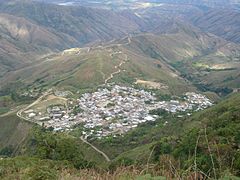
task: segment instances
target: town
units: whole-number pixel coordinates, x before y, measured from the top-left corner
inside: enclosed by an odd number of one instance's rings
[[[95,92],[82,94],[80,98],[74,103],[71,100],[69,106],[60,105],[50,106],[46,108],[46,114],[40,113],[33,109],[29,109],[24,112],[25,115],[33,121],[47,128],[53,128],[54,131],[72,131],[75,125],[83,125],[84,130],[81,132],[84,138],[92,137],[101,138],[113,135],[111,136],[121,135],[136,127],[140,124],[152,121],[156,121],[159,117],[159,115],[154,115],[150,113],[152,110],[161,109],[170,113],[187,112],[187,115],[191,115],[189,112],[198,111],[204,109],[213,105],[213,103],[204,95],[193,92],[187,92],[181,100],[158,101],[154,93],[143,90],[132,88],[134,87],[128,87],[116,85],[108,85],[104,88],[100,88]],[[59,92],[56,94],[65,94]]]

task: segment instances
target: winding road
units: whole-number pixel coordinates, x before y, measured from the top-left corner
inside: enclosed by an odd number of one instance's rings
[[[121,66],[127,62],[128,58],[129,57],[125,54],[126,57],[125,58],[123,61],[121,61],[119,65],[115,66],[115,70],[116,69],[118,70],[116,71],[112,73],[111,73],[109,77],[105,79],[105,84],[106,84],[116,75],[120,73],[121,73],[122,69],[121,70]]]
[[[27,118],[22,116],[22,112],[27,111],[25,110],[29,109],[38,103],[45,97],[51,93],[52,89],[50,89],[44,93],[35,101],[31,104],[24,108],[19,110],[16,114],[18,117],[26,121],[32,122],[31,120]],[[105,79],[105,84],[107,84],[114,76],[122,72],[121,66],[127,62],[128,58],[127,54],[123,54],[125,55],[125,59],[120,62],[119,65],[115,66],[115,69],[117,69],[117,71],[113,72],[109,77]],[[102,48],[107,48],[115,46],[122,46],[127,45],[131,43],[131,37],[129,36],[127,37],[128,41],[129,42],[122,44],[112,44],[108,46],[87,47],[84,47],[87,49],[87,53],[89,53],[91,49]],[[96,147],[90,143],[82,137],[79,138],[85,143],[92,147],[92,148],[103,156],[106,160],[106,161],[110,162],[111,161],[109,157],[102,151],[100,150]],[[79,56],[80,52],[80,50],[78,53]]]
[[[22,112],[23,112],[37,104],[41,101],[42,101],[42,99],[48,95],[49,95],[52,90],[53,89],[50,89],[47,91],[42,95],[35,101],[31,104],[24,108],[19,110],[16,114],[18,117],[26,121],[31,122],[32,122],[31,120],[27,118],[22,116]],[[80,139],[85,143],[92,147],[92,148],[103,156],[108,162],[111,161],[107,155],[96,147],[90,143],[82,137]]]
[[[90,143],[82,137],[79,138],[85,143],[92,147],[94,150],[103,155],[103,156],[106,160],[106,161],[110,162],[111,161],[109,157],[102,151],[100,150],[96,147]]]
[[[25,111],[38,103],[46,96],[50,94],[49,93],[53,90],[51,89],[50,89],[44,93],[43,94],[42,96],[41,96],[35,101],[31,104],[24,108],[19,110],[16,114],[18,117],[22,119],[27,121],[32,122],[31,120],[22,116],[22,112]]]

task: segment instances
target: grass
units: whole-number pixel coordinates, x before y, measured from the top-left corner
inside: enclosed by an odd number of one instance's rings
[[[13,151],[17,154],[22,153],[21,151],[22,147],[26,146],[26,142],[28,145],[29,138],[31,137],[30,135],[32,131],[33,124],[20,120],[15,114],[13,114],[4,117],[0,117],[0,124],[1,128],[0,135],[0,150],[6,147],[10,146],[14,147]],[[84,158],[85,159],[89,161],[94,162],[98,167],[105,168],[109,165],[108,164],[105,160],[105,158],[93,149],[88,145],[82,142],[79,137],[78,143],[81,148],[82,149],[80,149],[83,154]],[[65,134],[64,136],[71,139],[72,137]]]
[[[35,158],[23,157],[10,158],[2,159],[0,162],[0,170],[1,168],[0,177],[2,180],[19,179],[44,179],[48,180],[67,179],[73,179],[84,180],[88,179],[109,180],[114,180],[112,179],[121,180],[128,180],[132,179],[137,180],[157,180],[176,179],[180,177],[175,173],[173,173],[169,170],[162,170],[158,169],[156,165],[151,164],[148,166],[136,167],[138,166],[123,166],[111,171],[106,171],[102,169],[96,169],[92,168],[88,169],[82,169],[78,170],[74,168],[66,162],[55,161],[47,160],[43,160]],[[231,173],[227,172],[225,174],[220,180],[239,180],[239,177],[233,176]],[[190,179],[194,177],[194,172],[189,172],[184,174],[181,178],[186,179]]]
[[[86,161],[94,162],[97,166],[98,167],[103,168],[107,168],[109,164],[102,155],[97,152],[90,146],[80,140],[80,139],[79,137],[78,142],[81,148],[82,154],[83,152],[84,159],[88,160]],[[70,138],[74,138],[70,135],[64,135],[67,136]]]
[[[28,136],[29,130],[30,130],[32,126],[33,125],[29,123],[21,120],[14,114],[12,114],[2,117],[0,117],[0,125],[1,129],[0,134],[0,148],[2,148],[11,145],[15,147],[17,147],[23,143],[24,141]]]
[[[23,157],[9,158],[0,160],[0,170],[1,168],[0,177],[2,180],[19,179],[44,179],[48,180],[67,179],[77,179],[81,180],[92,179],[106,180],[115,179],[127,180],[131,179],[142,180],[165,180],[164,176],[158,176],[156,172],[154,173],[157,175],[151,175],[150,173],[142,172],[141,168],[133,167],[120,167],[116,169],[116,170],[112,172],[108,172],[102,169],[93,169],[95,168],[87,169],[82,169],[78,170],[74,168],[66,162],[55,161],[47,160],[43,160],[35,158],[31,158],[22,156]]]
[[[46,113],[47,107],[56,105],[62,105],[66,106],[67,104],[67,99],[59,97],[52,95],[48,95],[50,96],[45,97],[45,99],[44,99],[37,104],[30,108],[31,109],[33,109],[37,111],[37,112]]]
[[[159,141],[162,137],[180,136],[191,129],[204,126],[205,125],[213,119],[217,119],[219,118],[224,119],[229,119],[229,112],[240,108],[239,101],[240,103],[240,97],[239,93],[229,97],[225,100],[214,106],[201,112],[194,113],[189,119],[188,117],[179,119],[180,118],[173,117],[169,115],[165,116],[161,119],[151,124],[144,124],[133,130],[129,132],[122,137],[112,138],[108,138],[104,140],[99,140],[93,141],[93,143],[111,157],[114,161],[118,161],[122,158],[126,158],[134,162],[139,162],[146,163],[150,153],[150,147],[152,147],[154,143]],[[167,119],[169,123],[167,126],[162,126]],[[227,113],[223,114],[224,110]]]
[[[1,107],[0,110],[0,115],[7,113],[10,109],[7,107]]]
[[[172,116],[171,114],[168,114],[154,122],[145,123],[130,131],[123,136],[118,137],[114,138],[111,137],[100,140],[94,140],[92,143],[94,144],[100,149],[104,152],[112,159],[118,158],[119,154],[121,156],[122,153],[129,152],[131,153],[133,149],[137,148],[137,153],[138,151],[142,152],[140,147],[139,151],[138,147],[142,145],[147,145],[157,141],[166,136],[179,135],[183,133],[183,123],[185,122],[186,118],[182,118],[182,119],[177,118],[177,115]],[[140,154],[135,153],[137,154],[131,158],[130,159],[134,161],[136,156],[140,157],[145,158]],[[169,121],[168,125],[164,126],[164,124],[167,119]],[[148,150],[146,153],[149,154]]]
[[[20,157],[12,159],[6,159],[0,160],[0,165],[1,171],[0,176],[14,178],[19,177],[24,178],[29,176],[38,175],[49,177],[52,179],[68,178],[69,179],[80,179],[96,177],[100,179],[156,179],[163,179],[167,177],[175,178],[179,176],[186,178],[192,176],[193,171],[187,167],[191,166],[193,158],[191,155],[196,144],[195,139],[195,132],[202,132],[201,127],[207,127],[207,131],[208,145],[211,149],[213,153],[217,152],[215,148],[217,147],[220,153],[217,157],[222,158],[220,161],[216,158],[216,162],[218,169],[218,175],[219,179],[238,178],[231,175],[225,174],[225,170],[229,167],[229,160],[225,156],[225,152],[232,156],[236,156],[236,162],[232,163],[236,171],[230,171],[231,173],[238,172],[236,169],[238,160],[237,151],[234,155],[235,149],[231,148],[238,140],[237,134],[239,134],[239,124],[240,94],[236,93],[228,97],[216,105],[201,112],[198,112],[189,118],[183,119],[173,118],[168,115],[154,124],[145,124],[130,132],[123,137],[112,139],[111,138],[101,142],[94,142],[106,153],[115,158],[110,166],[101,155],[100,155],[90,147],[79,140],[67,134],[56,134],[51,137],[62,137],[66,142],[71,140],[77,143],[83,155],[84,159],[95,162],[98,168],[76,170],[69,163],[62,161],[42,160],[30,157]],[[207,172],[206,167],[211,166],[207,161],[209,156],[206,143],[202,136],[199,141],[197,159],[198,167]],[[16,138],[16,132],[12,133],[14,128],[10,126],[19,126],[17,118],[12,115],[7,117],[4,121],[0,120],[2,127],[6,128],[4,133],[0,132],[2,137],[4,134],[10,134]],[[155,162],[156,154],[162,151],[155,151],[159,148],[167,148],[163,151],[170,152],[170,154],[160,154],[161,160]],[[166,126],[162,125],[167,118],[170,123]],[[174,166],[175,171],[171,173],[171,166]],[[55,142],[51,138],[47,141],[50,143]],[[226,164],[226,166],[220,166],[219,162]],[[169,168],[169,158],[172,164]],[[11,124],[2,124],[9,122],[10,120]],[[119,162],[123,162],[126,164],[119,164]],[[179,158],[174,159],[175,155]],[[168,149],[170,144],[172,148]],[[223,171],[219,170],[219,166]],[[201,163],[207,163],[202,165]]]
[[[90,89],[102,84],[103,84],[105,79],[110,76],[110,74],[118,70],[114,67],[127,58],[127,63],[123,64],[121,68],[123,71],[119,74],[115,75],[111,81],[118,82],[116,83],[132,84],[135,82],[136,78],[146,80],[154,81],[165,84],[170,88],[164,91],[168,91],[168,93],[179,94],[194,89],[194,87],[181,78],[162,61],[154,59],[143,54],[133,51],[127,47],[114,47],[116,48],[98,49],[92,49],[89,53],[85,52],[78,54],[80,55],[70,54],[65,55],[57,54],[49,60],[38,62],[17,71],[15,73],[5,77],[7,82],[17,81],[22,84],[29,85],[32,87],[38,86],[43,87],[49,87],[54,86],[58,88],[68,88],[77,91],[80,89]],[[122,53],[111,56],[114,51],[122,51]],[[155,63],[161,64],[158,67]],[[21,79],[17,78],[21,76]]]

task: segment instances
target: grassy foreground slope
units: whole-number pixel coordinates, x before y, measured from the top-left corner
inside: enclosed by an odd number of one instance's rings
[[[159,167],[165,168],[171,166],[171,162],[175,168],[184,172],[197,172],[208,176],[220,178],[227,171],[239,176],[240,174],[240,156],[239,152],[240,144],[240,92],[232,95],[213,107],[198,113],[183,121],[183,124],[174,128],[178,131],[183,131],[178,135],[173,132],[171,136],[167,135],[163,135],[159,140],[155,140],[150,143],[136,148],[122,154],[117,157],[115,163],[118,164],[133,164],[157,163]],[[169,129],[169,127],[164,127],[163,129]]]
[[[73,137],[66,134],[54,134],[53,132],[42,129],[39,127],[34,126],[34,124],[19,119],[16,115],[11,114],[9,115],[0,117],[0,123],[1,127],[0,136],[0,156],[16,156],[21,155],[43,159],[58,160],[64,161],[69,161],[77,167],[84,166],[92,165],[99,167],[106,167],[107,165],[105,158],[98,153],[88,145],[87,145],[79,139]]]
[[[240,93],[236,93],[228,97],[216,105],[204,111],[197,113],[191,117],[182,121],[183,125],[179,125],[175,126],[176,131],[178,128],[179,133],[174,133],[174,125],[169,122],[170,127],[166,126],[161,128],[167,130],[172,128],[172,134],[163,134],[157,140],[156,138],[142,146],[140,145],[136,148],[122,154],[114,160],[108,169],[100,169],[95,166],[99,164],[93,163],[92,159],[98,159],[101,163],[101,157],[96,157],[92,149],[84,150],[83,145],[76,139],[65,134],[54,134],[47,130],[35,128],[25,147],[26,151],[25,157],[5,158],[0,161],[1,172],[0,177],[5,178],[9,177],[13,178],[42,177],[46,179],[58,179],[65,178],[72,179],[90,177],[97,177],[100,179],[122,178],[123,179],[152,179],[151,175],[164,180],[163,176],[169,178],[178,178],[180,177],[184,179],[198,177],[203,177],[219,179],[237,179],[237,177],[229,176],[229,173],[240,177],[240,156],[239,152],[240,144],[240,110]],[[137,137],[132,137],[132,141],[136,141]]]
[[[25,141],[29,134],[29,130],[31,129],[32,125],[31,123],[26,122],[22,121],[15,115],[9,115],[5,116],[0,116],[0,125],[1,129],[0,134],[0,149],[7,148],[11,148],[8,150],[12,151],[13,154],[14,152],[14,151],[18,150],[19,146],[20,146],[25,143]]]

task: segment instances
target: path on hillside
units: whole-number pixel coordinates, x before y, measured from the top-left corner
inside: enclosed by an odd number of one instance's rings
[[[78,55],[80,55],[81,51],[82,50],[87,49],[87,53],[88,53],[92,50],[97,49],[105,49],[110,48],[116,46],[120,47],[126,45],[128,45],[133,41],[131,40],[132,36],[130,35],[129,35],[124,38],[127,38],[128,42],[124,43],[118,43],[112,44],[112,43],[109,45],[107,45],[103,46],[105,45],[92,46],[84,47],[79,50],[77,54]],[[113,40],[108,43],[113,42],[116,40],[114,38]],[[63,54],[61,55],[64,55],[64,51]]]
[[[120,73],[121,73],[122,69],[121,70],[121,66],[127,62],[128,58],[128,57],[125,53],[124,55],[126,56],[124,60],[121,61],[119,65],[115,66],[115,70],[116,69],[118,70],[116,71],[112,73],[111,73],[109,77],[105,79],[105,84],[109,83],[107,82],[109,81],[116,75]]]
[[[110,162],[111,161],[109,157],[102,151],[100,150],[96,147],[90,143],[81,136],[80,139],[85,143],[92,147],[92,148],[98,152],[103,155],[106,160],[106,161]]]
[[[16,114],[19,118],[24,119],[24,120],[32,122],[32,121],[27,118],[26,118],[22,116],[22,112],[25,111],[38,103],[46,96],[50,94],[49,93],[53,90],[51,89],[50,89],[44,93],[43,94],[42,96],[41,96],[35,101],[31,104],[24,108],[19,110]]]
[[[0,115],[0,117],[4,117],[14,113],[16,112],[17,106],[15,110],[11,110],[5,113]]]
[[[112,73],[111,73],[109,77],[105,79],[105,84],[106,84],[112,79],[113,79],[114,76],[120,73],[121,73],[122,69],[121,70],[121,66],[127,62],[128,58],[127,54],[123,54],[125,55],[125,59],[121,61],[119,65],[115,66],[115,70],[116,69],[118,70],[116,71]],[[131,42],[131,36],[127,36],[127,38],[128,42],[123,44],[111,44],[111,45],[104,47],[106,48],[114,46],[118,46],[121,47],[119,46],[129,45]],[[113,54],[110,54],[110,56],[113,56]],[[121,50],[120,53],[122,53]]]

